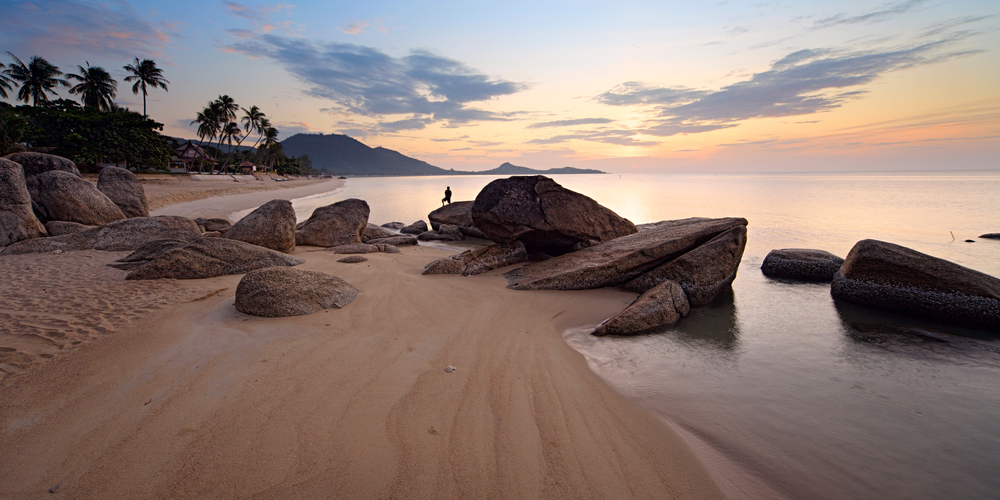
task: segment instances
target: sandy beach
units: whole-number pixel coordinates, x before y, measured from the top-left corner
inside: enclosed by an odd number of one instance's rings
[[[405,247],[401,254],[373,254],[362,264],[337,263],[341,256],[306,246],[292,252],[307,261],[299,268],[335,274],[363,290],[346,308],[290,318],[259,318],[236,312],[233,302],[240,275],[197,280],[124,281],[125,272],[105,266],[126,253],[91,251],[0,257],[0,289],[6,299],[0,311],[0,498],[623,498],[721,498],[722,494],[686,440],[648,411],[611,389],[561,337],[563,329],[583,322],[598,323],[628,304],[635,295],[609,289],[573,292],[508,290],[501,270],[474,277],[419,275],[426,263],[455,252],[443,248]],[[156,214],[218,217],[277,198],[290,199],[333,189],[334,184],[305,183],[278,191],[259,189],[221,197],[210,188],[145,185]]]

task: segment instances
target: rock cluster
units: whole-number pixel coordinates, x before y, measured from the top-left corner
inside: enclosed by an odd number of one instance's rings
[[[478,195],[471,210],[474,226],[489,239],[498,243],[508,243],[518,239],[524,243],[529,252],[541,252],[552,255],[558,255],[638,232],[634,225],[585,195],[566,189],[551,179],[544,176],[515,176],[505,179],[498,179],[488,184]]]
[[[845,260],[824,250],[806,249],[776,249],[768,253],[763,262],[761,268],[763,274],[769,277],[790,279],[803,281],[830,282]]]
[[[235,305],[237,310],[246,314],[265,317],[283,317],[310,314],[323,309],[342,308],[354,300],[361,291],[340,278],[321,272],[308,271],[285,267],[268,267],[249,272],[240,280],[235,293]]]
[[[6,159],[22,166],[24,172],[25,184],[33,200],[38,198],[38,185],[37,176],[45,172],[56,170],[67,172],[82,178],[82,175],[76,166],[71,160],[61,157],[42,153],[28,152],[10,154],[4,157]]]
[[[198,227],[191,219],[178,216],[159,216],[155,217],[122,219],[102,226],[95,227],[74,233],[42,238],[35,238],[21,241],[4,248],[0,255],[39,253],[60,250],[64,251],[92,249],[110,251],[134,250],[148,242],[163,239],[175,239],[187,241],[202,237]]]
[[[832,282],[831,293],[834,298],[860,304],[914,314],[936,320],[1000,330],[1000,279],[902,246],[875,240],[862,240],[853,247]]]

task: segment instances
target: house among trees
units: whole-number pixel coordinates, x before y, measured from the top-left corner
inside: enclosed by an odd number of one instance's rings
[[[189,172],[194,169],[194,164],[198,161],[206,162],[210,165],[214,164],[212,158],[200,147],[189,141],[176,149],[176,154],[171,157],[171,171],[175,166],[184,168],[184,170]]]
[[[244,175],[250,175],[257,170],[257,166],[251,162],[244,160],[239,166],[240,171]]]

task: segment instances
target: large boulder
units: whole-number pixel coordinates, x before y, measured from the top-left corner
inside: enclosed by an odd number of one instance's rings
[[[1000,233],[987,233],[979,236],[980,238],[991,239],[1000,239]]]
[[[126,275],[127,280],[143,280],[167,278],[178,279],[200,279],[220,276],[246,273],[253,270],[277,266],[294,266],[304,263],[303,259],[287,255],[280,252],[241,241],[222,238],[198,238],[182,246],[173,248],[159,255]]]
[[[369,206],[365,201],[356,199],[349,199],[316,209],[309,219],[299,224],[296,231],[296,244],[324,247],[329,247],[337,245],[362,242],[362,233],[367,225],[370,212]]]
[[[705,243],[676,258],[643,273],[621,286],[623,290],[642,293],[665,281],[672,281],[677,283],[684,289],[691,306],[701,306],[709,303],[722,291],[730,286],[735,279],[745,247],[747,230],[746,226],[736,225]]]
[[[862,240],[853,247],[832,282],[831,293],[834,298],[864,305],[914,314],[940,321],[989,328],[1000,332],[1000,279],[902,246],[875,240]]]
[[[159,216],[155,217],[124,219],[76,233],[44,238],[36,238],[19,242],[5,248],[0,255],[50,252],[56,250],[68,251],[92,249],[110,251],[134,250],[151,241],[166,239],[178,239],[188,241],[196,238],[200,238],[201,234],[196,224],[189,218],[178,216]]]
[[[0,246],[8,246],[16,242],[47,235],[46,229],[35,216],[32,209],[32,200],[26,187],[23,169],[19,164],[6,159],[0,158]]]
[[[591,333],[596,336],[611,335],[634,335],[643,333],[653,328],[674,324],[689,313],[690,305],[684,290],[680,284],[668,280],[660,283],[642,294],[625,309],[613,317],[607,320]]]
[[[646,230],[574,252],[533,264],[505,273],[511,289],[587,289],[621,285],[633,280],[649,270],[657,268],[694,250],[698,247],[735,228],[747,226],[746,218],[690,218],[681,220],[660,222]]]
[[[773,278],[780,278],[797,280],[801,281],[830,282],[845,260],[824,250],[808,249],[775,249],[768,253],[761,266],[761,270],[764,275]]]
[[[566,189],[551,179],[544,176],[516,176],[491,182],[478,194],[471,211],[474,224],[488,239],[498,243],[506,243],[516,240],[522,241],[530,252],[538,251],[553,255],[557,255],[635,233],[637,229],[633,224],[585,195]]]
[[[369,223],[368,223],[363,231],[362,238],[362,242],[366,243],[370,241],[385,238],[389,238],[399,236],[397,232],[390,231],[382,227]]]
[[[38,175],[38,203],[48,220],[57,220],[75,222],[87,225],[100,225],[127,218],[116,204],[93,185],[82,178],[61,170],[52,170]]]
[[[457,201],[443,206],[431,212],[428,216],[431,226],[434,230],[438,230],[441,224],[448,224],[463,227],[474,226],[472,215],[472,208],[475,201]]]
[[[400,229],[400,233],[405,234],[409,234],[418,235],[422,233],[427,232],[429,229],[427,225],[423,220],[420,220],[415,222]]]
[[[3,158],[21,165],[24,171],[25,182],[30,195],[34,199],[38,198],[38,188],[37,176],[42,173],[54,170],[64,171],[82,178],[82,175],[76,166],[75,163],[68,159],[54,155],[34,152],[21,152],[9,154]]]
[[[270,267],[249,272],[240,280],[235,293],[235,306],[238,311],[247,314],[265,317],[282,317],[311,314],[323,309],[342,308],[354,300],[361,291],[340,278],[326,273],[302,270],[286,267]]]
[[[431,262],[426,266],[422,274],[426,275],[433,274],[449,274],[472,275],[479,274],[503,267],[528,261],[528,255],[523,243],[516,241],[505,244],[496,244],[477,248]]]
[[[101,170],[97,183],[97,189],[103,193],[122,210],[126,217],[149,217],[149,208],[142,184],[138,177],[127,169],[116,167],[106,167]]]
[[[291,202],[287,200],[273,200],[259,207],[230,227],[222,237],[241,241],[286,253],[290,253],[295,248],[296,240],[296,216]]]

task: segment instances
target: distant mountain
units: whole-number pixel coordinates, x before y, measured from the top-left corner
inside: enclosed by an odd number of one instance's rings
[[[505,163],[494,169],[486,171],[466,171],[446,170],[407,156],[393,150],[380,147],[372,148],[348,136],[339,134],[296,134],[283,141],[282,146],[286,155],[296,157],[307,154],[316,170],[325,170],[328,174],[343,175],[375,175],[398,176],[425,175],[526,175],[604,173],[598,170],[567,167],[539,170]]]

